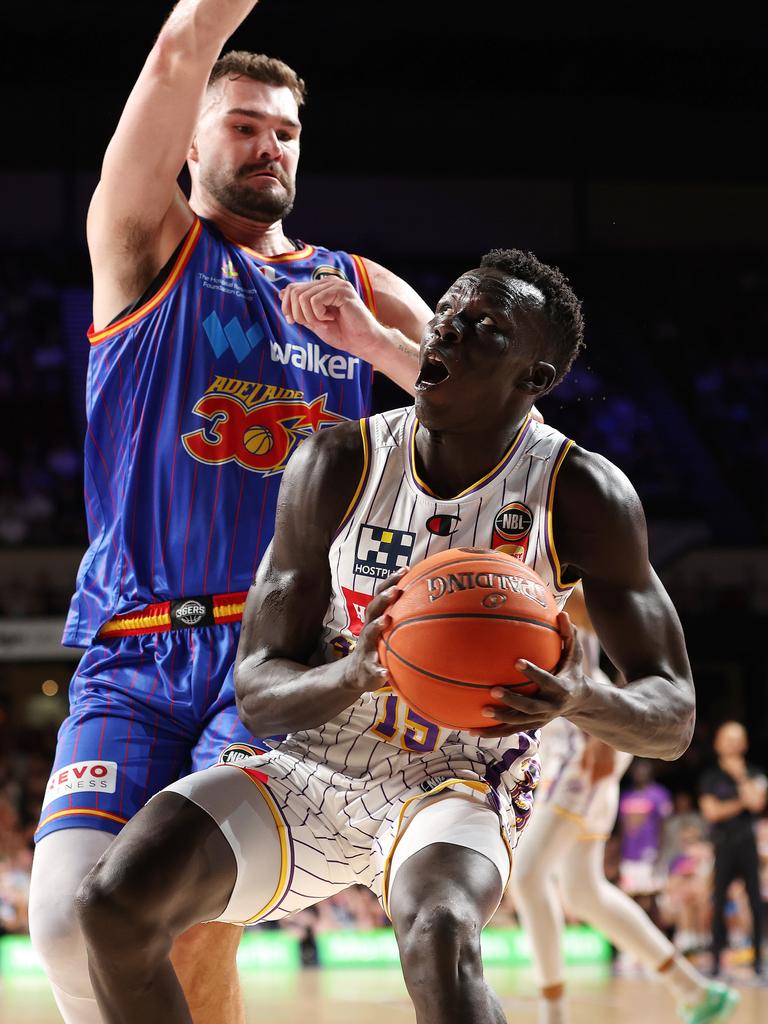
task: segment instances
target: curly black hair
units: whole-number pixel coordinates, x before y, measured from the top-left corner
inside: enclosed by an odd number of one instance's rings
[[[567,279],[558,268],[548,266],[537,259],[532,253],[514,249],[493,249],[481,258],[480,267],[498,269],[516,279],[532,284],[543,294],[545,299],[544,314],[548,319],[551,327],[550,340],[553,347],[553,358],[557,372],[555,383],[559,383],[567,374],[580,351],[585,347],[584,336],[584,322],[580,302],[574,293]]]

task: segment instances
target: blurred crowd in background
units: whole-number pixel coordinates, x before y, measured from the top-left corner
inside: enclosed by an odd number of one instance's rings
[[[698,795],[694,789],[671,790],[663,783],[669,765],[636,759],[623,781],[619,817],[605,854],[606,876],[630,893],[684,953],[706,961],[711,939],[713,851],[709,828],[698,810]],[[1,728],[2,748],[0,755],[0,935],[27,933],[27,903],[33,847],[32,837],[39,816],[55,742],[55,730],[27,730],[11,739],[6,728]],[[280,922],[257,927],[285,929],[299,938],[303,962],[310,966],[316,962],[315,936],[331,930],[388,928],[388,921],[372,892],[356,885],[342,893]],[[724,963],[728,969],[751,963],[752,921],[743,881],[737,879],[729,886],[726,919],[729,949]],[[768,911],[768,812],[756,822],[764,918]],[[518,924],[509,888],[491,926],[508,927]],[[702,755],[702,768],[711,762],[710,750],[699,735],[692,756]],[[639,855],[647,867],[638,886],[636,869]],[[624,957],[618,965],[629,972],[639,967]],[[642,835],[642,851],[638,854],[638,837]]]

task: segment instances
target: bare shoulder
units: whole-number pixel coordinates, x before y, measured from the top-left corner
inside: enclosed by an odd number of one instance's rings
[[[369,276],[376,301],[378,320],[387,326],[395,327],[413,339],[419,339],[425,325],[433,315],[432,310],[416,291],[403,279],[385,267],[365,257],[360,257]]]
[[[319,430],[306,438],[291,457],[284,474],[278,501],[278,522],[288,517],[294,517],[298,513],[317,528],[320,536],[327,538],[335,533],[358,487],[365,465],[365,450],[359,421],[351,421]]]
[[[637,572],[645,572],[648,564],[647,530],[642,503],[633,485],[624,472],[603,456],[573,444],[563,462],[557,485],[553,510],[555,534],[561,561],[572,567],[578,575],[604,574],[612,570],[632,576]]]

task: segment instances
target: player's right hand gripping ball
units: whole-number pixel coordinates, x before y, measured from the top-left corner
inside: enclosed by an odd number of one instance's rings
[[[379,659],[388,671],[396,691],[414,711],[440,726],[453,729],[487,728],[490,720],[481,714],[482,708],[496,703],[489,694],[492,686],[511,686],[520,693],[533,694],[539,689],[514,667],[518,658],[553,672],[562,655],[562,640],[557,621],[558,607],[540,576],[519,560],[503,552],[474,548],[458,548],[439,553],[410,568],[397,587],[403,592],[388,611],[392,621],[379,641]]]

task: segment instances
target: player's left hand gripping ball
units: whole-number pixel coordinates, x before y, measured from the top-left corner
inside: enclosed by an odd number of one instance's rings
[[[583,705],[589,695],[589,681],[584,672],[584,652],[578,633],[566,613],[562,611],[557,618],[563,642],[563,656],[555,673],[548,672],[526,661],[517,661],[516,668],[539,688],[536,696],[525,696],[517,690],[498,687],[490,692],[497,704],[488,706],[483,713],[489,720],[489,729],[472,730],[473,734],[492,738],[504,736],[523,730],[541,728],[557,717],[567,717]]]

